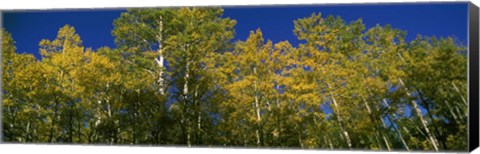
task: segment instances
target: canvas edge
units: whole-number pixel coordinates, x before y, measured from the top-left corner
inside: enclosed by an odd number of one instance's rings
[[[468,139],[469,151],[471,152],[476,149],[479,145],[479,94],[479,34],[479,9],[476,5],[469,1],[468,10],[468,35],[469,33],[468,41],[469,53],[468,51],[469,57],[469,63],[468,67],[469,71],[469,80],[468,78],[469,91],[468,95],[469,101],[469,114],[468,131],[469,135]]]

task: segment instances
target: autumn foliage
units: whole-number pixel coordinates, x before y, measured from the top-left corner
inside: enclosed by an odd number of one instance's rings
[[[84,47],[81,39],[72,26],[67,25],[59,29],[57,38],[53,40],[42,40],[39,44],[40,58],[16,52],[14,40],[8,32],[2,30],[2,138],[4,142],[27,143],[125,144],[231,147],[302,148],[331,149],[399,150],[423,150],[438,151],[467,149],[467,56],[465,47],[452,38],[440,38],[420,36],[411,41],[405,40],[406,32],[389,26],[378,25],[367,28],[361,19],[347,23],[339,17],[323,17],[319,12],[294,21],[293,33],[304,42],[295,47],[287,41],[273,42],[265,38],[260,29],[251,32],[247,40],[233,42],[236,20],[222,17],[223,10],[218,8],[170,8],[166,9],[129,9],[113,22],[115,27],[112,31],[117,47],[112,49],[106,47],[95,50]]]

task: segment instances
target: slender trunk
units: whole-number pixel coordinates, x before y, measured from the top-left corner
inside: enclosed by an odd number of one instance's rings
[[[197,118],[197,137],[196,141],[197,139],[197,144],[200,144],[200,141],[202,141],[201,122],[202,116],[199,114]]]
[[[430,141],[436,152],[437,150],[438,152],[438,147],[436,142],[428,127],[427,122],[423,117],[422,113],[415,100],[412,100],[411,104],[412,104],[423,126],[426,133],[427,134]],[[403,81],[399,78],[399,81],[400,83],[404,88],[406,92],[408,97],[412,97],[408,89],[405,85]]]
[[[184,105],[183,110],[183,111],[184,112],[180,113],[180,125],[179,125],[180,127],[183,139],[184,144],[185,143],[188,143],[187,130],[187,126],[186,126],[187,124],[185,115],[186,111],[186,107]]]
[[[401,133],[398,129],[398,128],[394,126],[395,122],[395,120],[392,121],[388,114],[387,115],[386,114],[387,118],[394,129],[394,130],[397,134],[401,141],[404,147],[407,151],[411,151],[410,150],[408,146],[403,138],[402,134]],[[387,102],[386,99],[383,99],[383,102],[387,107],[389,110],[390,106]],[[398,119],[398,117],[394,114],[391,115]]]
[[[468,104],[465,98],[462,94],[459,89],[453,81],[452,80],[452,84],[455,90],[461,98],[463,103],[464,103],[464,105],[468,107]]]
[[[101,122],[101,115],[100,110],[101,112],[101,106],[100,108],[101,104],[101,100],[98,100],[98,105],[95,117],[97,117],[97,118],[94,125],[96,129],[100,124]]]
[[[462,122],[464,118],[464,116],[462,115],[465,115],[465,117],[469,117],[468,116],[466,112],[464,112],[465,114],[462,114],[462,111],[457,107],[459,106],[455,106],[455,108],[459,116],[459,118]]]
[[[388,140],[385,135],[382,135],[383,140],[386,146],[387,146],[387,150],[390,151],[391,151],[390,145],[388,144],[390,144]]]
[[[112,113],[111,109],[110,98],[108,94],[109,93],[104,92],[105,96],[106,94],[105,99],[106,97],[105,101],[107,105],[109,119],[110,118],[112,117],[111,111]],[[107,82],[106,87],[107,88],[106,91],[110,90],[109,89],[109,85],[110,86]]]
[[[191,128],[190,117],[188,117],[188,114],[186,118],[185,117],[186,127],[185,125],[186,129],[186,135],[187,139],[186,137],[187,145],[189,147],[191,147],[192,142],[191,141]],[[184,113],[182,114],[186,114],[188,113]]]
[[[7,108],[9,114],[11,114],[8,116],[12,117],[12,122],[9,124],[8,129],[4,129],[8,127],[4,126],[3,127],[5,132],[1,135],[3,135],[3,140],[6,141],[12,141],[14,140],[14,136],[15,136],[12,131],[14,130],[15,126],[14,126],[16,123],[17,116],[16,115],[17,109],[11,109],[11,108],[9,105]],[[7,137],[10,139],[5,139]],[[13,110],[15,111],[12,111]]]
[[[303,150],[304,147],[303,142],[301,138],[300,131],[298,134],[298,141],[300,144],[300,146]]]
[[[414,121],[413,120],[409,119],[408,119],[419,133],[425,137],[428,138],[428,137],[417,125],[416,126]]]
[[[164,58],[162,46],[163,36],[163,20],[162,16],[159,16],[159,21],[158,23],[159,27],[159,31],[157,35],[158,49],[157,48],[158,56],[155,60],[157,63],[159,70],[157,82],[158,82],[158,90],[161,96],[165,95],[165,91],[166,87],[165,88],[164,73]],[[157,139],[155,140],[158,141],[159,135],[158,137],[158,132],[155,133]],[[159,122],[158,122],[159,124],[161,123]]]
[[[279,101],[279,97],[277,94],[276,103],[276,109],[277,107],[276,112],[276,126],[278,131],[277,132],[277,137],[276,141],[277,146],[280,146],[280,141],[282,133],[281,132],[280,116],[281,113]],[[279,89],[279,87],[277,84],[277,89]]]
[[[247,147],[247,140],[246,133],[243,133],[243,137],[244,147]]]
[[[202,137],[201,122],[202,119],[201,112],[202,109],[201,108],[200,101],[198,101],[198,84],[195,89],[193,100],[195,103],[195,107],[197,111],[196,112],[196,123],[197,121],[195,137],[196,144],[201,144],[200,141],[202,141],[201,138]]]
[[[431,143],[435,150],[436,151],[438,151],[438,145],[435,141],[434,137],[433,136],[430,132],[429,128],[428,128],[426,120],[424,119],[422,114],[421,111],[416,103],[416,101],[412,100],[412,104],[416,112],[419,117],[422,124],[426,132]],[[404,88],[407,94],[407,96],[411,97],[411,95],[408,89],[405,85],[403,81],[399,78],[400,83]],[[397,54],[404,63],[407,63],[406,60],[402,57],[400,53],[397,53]]]
[[[324,135],[325,140],[327,140],[327,142],[331,150],[333,150],[333,145],[329,137],[325,137]]]
[[[257,126],[256,133],[257,143],[256,141],[257,146],[260,146],[261,144],[260,135],[260,131],[259,133],[261,118],[260,113],[260,109],[257,91],[257,82],[255,79],[254,84],[254,102],[255,108],[257,119]],[[256,68],[255,66],[253,69],[254,76],[255,75],[257,75]]]
[[[446,101],[444,101],[447,106],[447,107],[449,110],[451,114],[455,121],[455,123],[457,123],[458,125],[458,122],[459,124],[458,119],[455,113],[452,109],[451,105],[447,102],[449,101],[444,100]]]
[[[107,106],[107,112],[108,120],[113,120],[112,117],[112,111],[110,102],[108,97],[106,97],[105,102]],[[112,137],[111,138],[111,144],[113,144],[113,143],[116,139],[116,132],[111,132],[114,133]],[[135,112],[134,115],[135,113],[134,117],[136,114],[136,107],[134,107],[135,108]],[[134,142],[135,140],[135,133],[133,133],[134,135]],[[113,128],[117,127],[114,124]],[[136,119],[133,121],[136,122]]]
[[[54,141],[54,126],[56,125],[58,113],[58,105],[57,100],[54,100],[54,116],[52,118],[52,122],[50,128],[49,141],[49,142],[53,143]]]
[[[29,142],[30,138],[29,140],[30,132],[30,120],[27,124],[25,138],[26,142]]]
[[[301,129],[297,122],[295,122],[295,128],[297,132],[297,137],[299,144],[302,149],[304,148],[304,146],[301,136],[302,132],[301,134]]]
[[[107,105],[107,109],[108,119],[113,121],[112,112],[112,106],[110,104],[108,99],[105,100],[105,101]],[[112,131],[113,135],[111,139],[113,141],[111,141],[112,143],[117,141],[117,129],[114,128],[118,128],[115,121],[114,120],[112,128],[116,130],[113,133]],[[134,116],[136,122],[137,120],[137,110],[135,106],[135,111]],[[133,140],[135,144],[136,137],[135,139],[136,135],[134,131],[133,136],[134,134]]]
[[[94,123],[90,123],[90,125],[93,125],[93,129],[92,127],[89,133],[88,142],[89,143],[96,143],[97,141],[97,133],[96,129],[97,129],[101,122],[101,100],[97,100],[98,106],[96,108],[95,115],[96,119]]]
[[[157,59],[155,59],[159,68],[158,79],[157,81],[159,85],[159,91],[161,95],[164,95],[165,92],[164,77],[163,73],[164,69],[164,58],[162,49],[163,33],[163,20],[162,16],[160,16],[159,25],[159,32],[157,36],[158,48],[158,54],[159,54]]]
[[[56,124],[58,116],[58,99],[55,95],[54,98],[54,116],[52,118],[52,123],[50,129],[49,140],[52,144],[54,141],[54,127]],[[63,77],[64,73],[62,69],[60,72],[60,86],[64,85],[63,84]]]
[[[190,120],[189,118],[187,104],[188,106],[188,101],[185,99],[183,103],[183,112],[181,114],[181,118],[180,122],[181,124],[180,126],[182,130],[183,138],[184,136],[184,142],[189,146],[187,147],[191,147],[190,136]],[[184,97],[186,97],[185,95]]]
[[[374,117],[374,115],[373,115],[369,105],[365,98],[362,95],[362,100],[363,100],[365,105],[371,121],[374,125],[374,127],[376,134],[375,138],[378,146],[381,151],[382,149],[381,142],[379,138],[381,133],[380,132],[379,127],[378,129],[378,124]]]
[[[335,108],[335,110],[337,117],[338,121],[340,124],[342,133],[345,138],[347,144],[350,149],[352,149],[352,145],[351,140],[347,131],[346,130],[345,125],[344,127],[343,121],[341,117],[340,111],[338,105],[334,96],[331,92],[330,94]]]
[[[136,99],[138,99],[134,102],[133,103],[133,119],[134,123],[132,127],[133,127],[132,132],[133,144],[138,144],[138,136],[136,127],[139,125],[138,120],[138,114],[139,100],[141,97],[141,91],[140,89],[136,89],[137,95]],[[116,133],[115,131],[113,136],[112,134],[111,143],[113,143],[116,139]]]
[[[369,112],[371,116],[371,120],[374,122],[377,133],[377,137],[376,138],[380,149],[382,150],[383,146],[382,148],[379,137],[382,136],[384,144],[386,145],[388,151],[391,151],[388,140],[386,138],[384,134],[384,132],[382,132],[378,122],[378,120],[372,113],[371,115],[371,110],[368,104],[368,102],[366,102],[365,98],[362,97],[362,98],[364,101],[368,111]],[[372,91],[371,90],[367,85],[366,88],[369,94],[372,95],[373,95]],[[386,131],[386,127],[384,124],[383,126],[385,129]],[[364,77],[363,79],[366,84],[366,81]],[[375,107],[376,111],[378,111],[378,108]],[[382,121],[382,123],[384,123],[383,119],[381,119]],[[385,99],[382,100],[385,101]],[[388,104],[387,105],[389,108]]]
[[[69,120],[69,131],[68,129],[69,136],[69,142],[73,143],[73,115],[72,111],[73,113],[72,107],[70,107]]]
[[[78,143],[82,143],[81,134],[82,136],[81,127],[81,123],[83,122],[78,122],[77,125],[77,133]]]
[[[421,91],[416,90],[417,94],[421,97],[420,98],[424,105],[426,109],[427,113],[427,114],[431,120],[431,122],[434,128],[434,133],[436,136],[437,142],[438,144],[438,139],[440,136],[440,132],[439,134],[437,123],[435,121],[426,100],[420,92]],[[445,149],[443,150],[447,150],[448,148],[444,140],[441,140],[440,143],[441,143],[443,148]]]
[[[394,130],[397,134],[402,143],[404,147],[407,151],[411,151],[410,150],[408,146],[403,138],[402,134],[401,133],[398,129],[394,124],[395,124],[394,121],[393,122],[389,116],[388,114],[387,117],[387,118],[394,129]]]
[[[377,129],[375,138],[377,143],[377,145],[380,151],[381,149],[383,152],[383,146],[382,148],[381,143],[380,136],[381,136],[378,130],[379,129]]]
[[[413,125],[418,131],[419,132],[423,135],[423,136],[428,138],[429,137],[425,135],[417,125]],[[390,109],[390,105],[387,103],[386,99],[383,99],[383,103],[387,106],[387,109]],[[393,117],[398,120],[399,119],[400,119],[396,114],[392,114]],[[416,123],[411,120],[411,119],[407,119],[413,123],[411,124],[415,124]],[[404,128],[407,132],[408,133],[409,133],[408,130],[405,129],[405,126]]]
[[[385,144],[387,147],[388,151],[391,151],[390,144],[388,140],[385,135],[383,135],[383,139],[385,143]],[[387,130],[386,124],[382,117],[380,117],[381,121],[383,124],[384,129]]]
[[[314,129],[315,128],[313,131],[314,136],[317,144],[319,144],[321,139],[320,138],[317,134],[317,131],[315,130],[319,130],[317,122],[317,119],[315,115],[313,114]],[[315,112],[312,108],[311,111],[313,113]]]
[[[189,81],[189,65],[190,63],[187,57],[186,62],[186,67],[185,71],[184,80],[183,95],[185,103],[185,109],[189,108],[188,107],[188,101],[189,85],[188,87]],[[187,125],[186,124],[187,129],[187,143],[188,147],[191,147],[191,132],[190,117],[186,117],[186,120],[185,118]],[[183,114],[188,114],[184,112]],[[187,43],[187,47],[188,49],[188,45]]]

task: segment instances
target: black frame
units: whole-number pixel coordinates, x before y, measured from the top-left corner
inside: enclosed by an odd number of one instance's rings
[[[476,5],[469,1],[469,29],[468,27],[469,33],[468,43],[469,49],[469,119],[469,150],[470,152],[476,149],[479,145],[479,42],[479,9]]]

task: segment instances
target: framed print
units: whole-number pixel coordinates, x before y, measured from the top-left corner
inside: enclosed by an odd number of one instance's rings
[[[223,6],[188,6],[93,9],[35,10],[2,10],[1,50],[2,68],[1,139],[3,143],[178,147],[236,148],[259,149],[299,149],[360,151],[468,152],[478,147],[479,98],[478,7],[470,2],[420,2],[412,3],[330,4]]]

